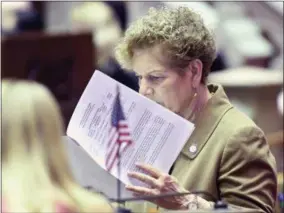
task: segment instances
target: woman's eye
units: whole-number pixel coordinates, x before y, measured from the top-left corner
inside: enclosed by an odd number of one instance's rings
[[[148,81],[151,82],[156,82],[160,81],[164,79],[164,77],[158,76],[148,76]]]

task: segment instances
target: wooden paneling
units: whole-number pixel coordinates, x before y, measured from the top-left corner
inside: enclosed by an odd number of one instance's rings
[[[1,45],[2,49],[1,58],[2,65],[1,69],[2,73],[2,78],[8,78],[31,79],[42,83],[48,87],[53,93],[62,107],[62,112],[63,112],[66,124],[68,123],[77,101],[82,93],[94,71],[94,62],[92,37],[92,33],[66,34],[59,34],[29,33],[25,33],[16,36],[8,37],[1,41]]]

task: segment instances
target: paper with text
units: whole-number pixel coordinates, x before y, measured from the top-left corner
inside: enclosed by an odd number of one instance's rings
[[[119,85],[120,91],[121,104],[131,132],[133,143],[121,156],[121,165],[120,180],[126,184],[142,184],[131,180],[127,175],[127,171],[138,171],[134,163],[141,162],[149,164],[163,172],[167,173],[181,151],[194,129],[194,125],[188,121],[160,105],[118,82],[109,77],[101,72],[96,70],[94,73],[80,99],[73,114],[67,129],[67,135],[77,142],[90,156],[98,164],[105,169],[106,146],[110,127],[110,118],[116,91],[116,85]],[[117,178],[117,168],[115,165],[110,173]]]

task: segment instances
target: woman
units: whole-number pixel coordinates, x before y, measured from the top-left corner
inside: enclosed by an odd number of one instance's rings
[[[275,170],[276,170],[275,160],[271,153],[263,132],[254,122],[231,105],[222,87],[215,84],[208,84],[206,80],[215,56],[216,51],[214,38],[205,26],[200,16],[185,6],[174,9],[151,9],[148,15],[139,19],[128,28],[123,39],[116,48],[116,57],[123,68],[134,71],[140,79],[140,93],[162,105],[195,124],[196,128],[181,152],[173,166],[170,174],[164,174],[148,165],[143,164],[139,166],[146,173],[129,172],[129,176],[137,179],[146,183],[149,187],[141,187],[130,185],[126,187],[137,196],[154,195],[172,192],[181,192],[201,190],[206,191],[214,195],[215,199],[222,199],[232,207],[248,208],[270,213],[274,211],[277,187]],[[149,203],[128,203],[128,207],[138,212],[142,212],[154,207],[179,210],[183,209],[212,208],[212,198],[199,195],[183,196],[153,200]]]
[[[62,122],[58,107],[55,100],[46,88],[35,82],[8,80],[2,80],[2,87],[2,182],[2,211],[5,212],[71,212],[112,212],[112,208],[105,199],[97,195],[92,194],[85,190],[75,183],[68,165],[63,145],[61,139],[63,134],[62,127]]]

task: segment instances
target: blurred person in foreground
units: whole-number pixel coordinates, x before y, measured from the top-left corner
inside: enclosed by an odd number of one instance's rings
[[[137,196],[154,195],[176,192],[184,192],[202,190],[210,193],[217,199],[223,199],[232,208],[246,208],[253,209],[268,213],[274,212],[277,186],[276,171],[276,163],[262,130],[248,117],[236,109],[229,101],[221,85],[207,83],[207,78],[216,55],[215,41],[212,35],[204,25],[203,21],[199,15],[187,7],[181,7],[174,9],[151,9],[147,15],[132,23],[126,31],[122,40],[116,48],[116,58],[123,68],[133,71],[138,75],[140,87],[139,92],[149,98],[195,124],[196,128],[173,165],[169,174],[165,174],[143,162],[138,166],[143,172],[129,172],[129,177],[137,179],[145,183],[148,187],[129,185],[125,187]],[[154,200],[150,202],[134,203],[127,203],[126,206],[136,212],[142,212],[152,208],[161,208],[178,210],[211,209],[213,205],[212,198],[204,195],[188,195]]]
[[[58,106],[55,100],[49,91],[43,86],[37,83],[33,82],[13,80],[3,80],[2,83],[2,182],[2,212],[55,212],[59,213],[84,212],[113,212],[113,211],[107,200],[100,195],[93,194],[80,187],[75,181],[71,173],[62,141],[63,132],[62,127],[62,121]]]

